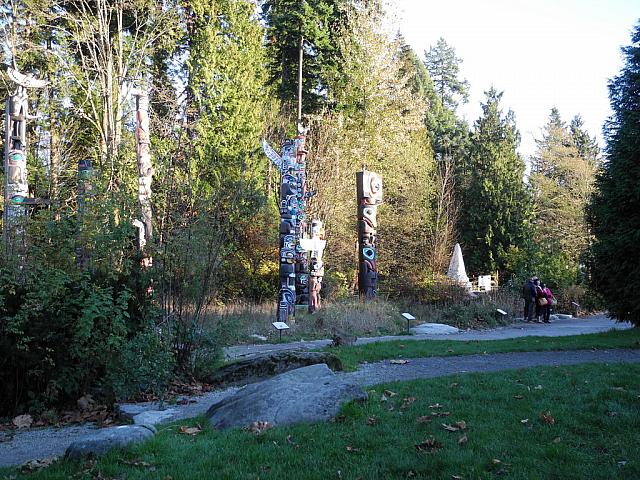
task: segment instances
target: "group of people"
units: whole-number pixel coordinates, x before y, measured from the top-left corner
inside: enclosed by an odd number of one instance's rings
[[[557,302],[550,289],[543,283],[541,283],[538,277],[533,276],[523,285],[524,311],[523,319],[527,322],[550,323],[550,317],[552,308]]]

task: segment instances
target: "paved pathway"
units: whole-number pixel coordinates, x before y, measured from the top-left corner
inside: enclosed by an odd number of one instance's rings
[[[386,361],[364,364],[357,372],[339,373],[346,381],[352,381],[363,386],[368,386],[391,381],[438,377],[457,373],[495,371],[545,365],[565,365],[589,362],[606,363],[616,363],[621,362],[640,363],[640,350],[613,349],[592,351],[521,352],[497,354],[437,357],[414,359],[403,365],[396,365]],[[57,428],[42,428],[19,431],[11,438],[0,433],[0,467],[20,465],[28,460],[62,455],[71,443],[94,432],[96,428],[90,424]],[[625,328],[624,324],[616,324],[604,317],[592,317],[582,320],[559,321],[552,325],[520,324],[482,332],[466,332],[452,335],[399,337],[383,337],[382,341],[400,338],[404,340],[441,339],[470,340],[474,339],[483,340],[536,335],[557,336],[606,331],[612,328]],[[220,391],[210,392],[200,397],[195,397],[196,402],[185,406],[171,406],[177,410],[174,419],[193,417],[206,412],[210,405],[235,392],[237,387]],[[316,348],[325,344],[321,342],[298,342],[294,344],[287,344],[234,347],[227,350],[230,356],[252,355],[261,352],[297,348]],[[381,339],[360,339],[358,343],[367,343]]]
[[[629,323],[619,323],[608,318],[604,315],[594,315],[589,317],[557,320],[549,324],[528,323],[518,322],[507,326],[486,330],[470,330],[452,334],[388,336],[359,338],[356,343],[358,345],[376,342],[398,340],[408,341],[433,340],[456,340],[460,341],[505,339],[529,336],[542,336],[555,337],[603,332],[615,329],[627,329],[632,327]],[[234,346],[225,348],[225,357],[229,359],[243,357],[248,357],[260,354],[288,350],[310,350],[320,348],[330,344],[331,340],[325,339],[323,340],[301,341],[288,343],[274,344],[261,344]]]

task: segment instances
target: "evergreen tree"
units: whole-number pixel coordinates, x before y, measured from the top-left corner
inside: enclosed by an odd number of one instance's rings
[[[529,209],[529,197],[523,179],[525,165],[523,161],[516,151],[519,139],[514,116],[511,110],[504,116],[499,105],[502,95],[493,88],[486,93],[486,103],[482,104],[483,115],[475,122],[470,153],[470,166],[473,173],[465,192],[463,209],[461,215],[461,235],[465,260],[470,272],[476,274],[488,273],[497,270],[504,274],[505,268],[505,254],[509,249],[523,244],[527,233],[527,220]]]
[[[576,275],[586,248],[590,244],[589,234],[585,219],[585,207],[591,194],[594,176],[594,165],[592,159],[583,157],[575,141],[576,130],[570,129],[562,121],[558,110],[553,108],[545,128],[543,138],[538,141],[538,153],[533,159],[533,165],[530,181],[535,198],[534,211],[535,238],[538,247],[548,263],[555,263],[561,266],[562,271],[552,274],[558,283],[573,283],[577,281]],[[580,132],[580,138],[591,139],[586,132]],[[551,262],[550,257],[562,258],[560,262]]]
[[[427,142],[423,120],[426,108],[425,102],[414,94],[415,77],[403,59],[401,45],[388,36],[383,27],[383,18],[377,2],[364,2],[349,12],[349,23],[339,36],[339,47],[346,81],[332,87],[336,93],[337,107],[334,113],[326,115],[312,131],[311,142],[316,145],[308,171],[311,189],[318,188],[318,195],[312,198],[313,214],[325,220],[331,243],[327,253],[328,281],[338,276],[354,286],[354,235],[356,228],[354,187],[355,173],[365,167],[380,174],[384,184],[384,204],[379,208],[378,244],[380,259],[381,289],[393,292],[413,293],[429,272],[428,226],[433,190],[432,174],[434,170],[432,153]]]
[[[601,294],[611,315],[620,320],[630,321],[640,326],[640,307],[636,274],[640,271],[640,251],[638,247],[640,240],[640,23],[635,26],[631,39],[632,44],[622,49],[625,63],[620,73],[609,82],[610,101],[613,113],[606,126],[607,156],[597,177],[596,188],[589,210],[589,220],[595,239],[593,246],[591,270],[593,287]]]
[[[265,0],[262,4],[262,15],[267,25],[267,49],[270,83],[276,86],[279,97],[285,109],[293,111],[298,93],[298,67],[300,38],[304,37],[303,113],[317,112],[326,103],[330,92],[327,91],[328,81],[340,77],[340,59],[336,34],[346,22],[344,11],[348,0]]]
[[[441,37],[436,44],[429,49],[425,54],[425,64],[429,72],[434,83],[435,89],[444,107],[455,110],[461,100],[466,103],[468,100],[468,93],[469,85],[467,80],[458,78],[459,72],[459,66],[462,60],[456,56],[455,49],[451,46]]]
[[[569,127],[572,139],[572,140],[578,151],[579,156],[584,159],[595,165],[599,159],[600,151],[595,136],[591,137],[588,132],[584,128],[584,124],[580,115],[576,115],[571,121]]]

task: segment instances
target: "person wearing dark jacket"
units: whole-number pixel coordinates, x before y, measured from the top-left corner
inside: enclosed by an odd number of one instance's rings
[[[535,299],[536,293],[534,281],[534,278],[529,278],[523,287],[524,310],[523,321],[532,322],[535,305],[536,300]]]

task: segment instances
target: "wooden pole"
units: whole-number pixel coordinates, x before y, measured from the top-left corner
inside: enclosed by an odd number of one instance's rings
[[[302,127],[302,101],[303,79],[303,53],[304,39],[301,35],[299,46],[299,57],[298,80],[298,96],[297,119],[297,124],[298,132],[299,134]]]

